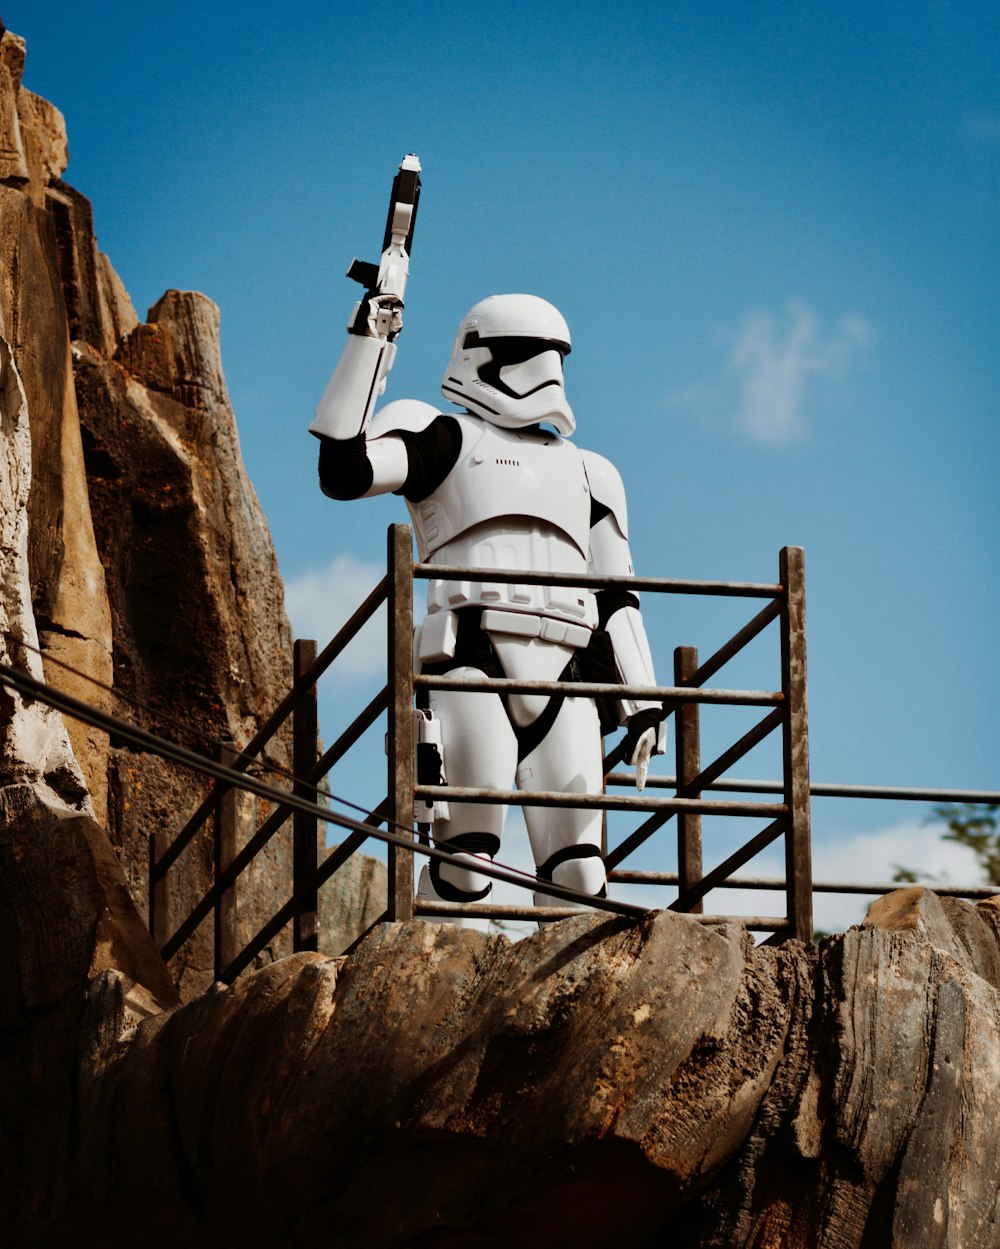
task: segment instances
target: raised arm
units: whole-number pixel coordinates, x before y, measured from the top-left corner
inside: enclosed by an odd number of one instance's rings
[[[414,155],[407,155],[401,163],[393,183],[379,265],[353,260],[347,275],[362,284],[366,292],[355,306],[347,327],[347,341],[308,430],[321,440],[320,477],[323,492],[335,498],[353,498],[400,489],[407,478],[407,452],[400,438],[383,437],[376,446],[367,436],[376,401],[383,394],[396,351],[395,340],[402,327],[402,313],[420,184],[420,162]]]

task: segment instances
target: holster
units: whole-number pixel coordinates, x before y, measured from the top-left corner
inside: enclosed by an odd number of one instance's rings
[[[418,785],[442,785],[447,783],[444,768],[444,754],[440,720],[431,710],[415,709],[416,771]],[[451,816],[448,802],[418,798],[414,805],[417,823],[430,823],[437,820],[448,820]]]

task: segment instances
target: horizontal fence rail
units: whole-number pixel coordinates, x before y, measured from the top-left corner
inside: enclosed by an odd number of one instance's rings
[[[504,584],[586,587],[597,589],[617,588],[636,592],[655,591],[671,594],[741,597],[777,598],[783,591],[782,584],[683,580],[627,576],[608,576],[597,574],[572,574],[475,567],[415,563],[411,569],[414,579],[489,581]]]
[[[572,574],[417,563],[408,565],[413,579],[575,587],[723,597],[763,598],[771,600],[699,667],[695,650],[679,647],[675,657],[675,685],[625,687],[614,683],[523,680],[417,675],[412,680],[413,689],[620,698],[660,702],[665,716],[675,717],[678,765],[675,798],[665,800],[650,796],[619,796],[607,793],[584,795],[524,790],[500,790],[416,785],[413,791],[418,799],[610,810],[647,813],[649,818],[605,859],[610,868],[649,839],[669,819],[677,817],[680,898],[673,906],[688,902],[694,914],[701,911],[702,881],[715,879],[722,867],[706,878],[702,867],[701,816],[733,816],[770,820],[764,842],[760,833],[750,841],[751,853],[783,834],[786,847],[786,918],[775,918],[771,932],[808,938],[811,934],[811,861],[809,842],[808,734],[805,699],[804,575],[801,550],[786,547],[779,559],[779,583],[701,581],[578,573]],[[784,779],[776,791],[784,799],[781,803],[727,802],[702,797],[702,792],[772,732],[781,731]],[[705,684],[774,621],[779,622],[781,690],[705,689]],[[715,705],[770,707],[770,713],[707,767],[700,765],[698,709]],[[396,561],[410,559],[410,534],[400,532]],[[481,916],[498,914],[478,903],[467,904],[462,914]],[[624,758],[620,743],[604,762],[607,773]],[[444,914],[435,903],[418,902],[416,914]]]
[[[539,887],[555,901],[545,906],[454,903],[414,899],[414,854],[452,863],[463,857],[414,838],[416,800],[595,809],[642,816],[644,820],[604,853],[610,883],[667,886],[678,890],[671,907],[712,925],[734,920],[777,939],[811,937],[813,893],[875,894],[899,887],[899,882],[812,882],[810,840],[810,797],[868,798],[938,802],[991,802],[1000,800],[996,792],[809,782],[803,560],[798,547],[781,551],[778,582],[701,581],[414,563],[410,528],[398,524],[387,535],[387,574],[314,660],[314,643],[297,643],[292,687],[246,746],[204,770],[215,786],[167,847],[151,840],[150,923],[165,957],[174,955],[211,913],[216,917],[216,976],[228,981],[245,969],[289,923],[293,928],[293,949],[317,948],[316,892],[373,836],[390,847],[386,919],[480,917],[492,920],[554,920],[592,908],[632,917],[645,913],[639,904],[576,894],[547,880]],[[414,583],[426,579],[552,586],[767,600],[746,623],[704,661],[693,647],[676,648],[672,684],[632,687],[610,682],[536,681],[425,675],[414,671],[412,657]],[[624,758],[623,740],[613,745],[605,760],[605,791],[589,795],[542,790],[469,788],[420,784],[416,775],[413,710],[416,693],[434,690],[534,694],[655,701],[674,722],[675,775],[649,774],[644,794],[612,792],[636,786],[633,775],[615,770]],[[384,602],[388,604],[387,683],[324,753],[316,749],[315,684]],[[388,798],[362,822],[338,816],[314,800],[328,772],[384,714],[387,718]],[[244,872],[290,818],[293,822],[293,894],[239,950],[232,939],[238,885]],[[209,820],[215,829],[215,866],[213,884],[171,933],[166,932],[166,875]],[[778,625],[780,689],[728,689],[707,684],[771,624]],[[709,764],[701,760],[700,715],[714,706],[760,707],[765,715]],[[785,893],[785,915],[728,916],[702,914],[703,900],[712,890],[737,888]],[[721,863],[706,871],[702,861],[702,818],[753,819],[765,825]],[[289,791],[264,785],[247,772],[291,717],[295,774]],[[625,861],[672,820],[676,821],[677,871],[631,871]],[[773,732],[781,737],[782,779],[741,779],[727,773]],[[232,793],[237,790],[268,797],[275,807],[238,851],[234,841]],[[783,838],[786,870],[782,879],[740,873],[757,854]],[[475,871],[493,880],[538,891],[534,875],[476,858]],[[344,829],[341,845],[317,865],[317,829],[326,824]],[[994,896],[991,886],[932,886],[939,892],[968,897]]]
[[[1000,885],[954,885],[937,882],[878,881],[860,882],[813,881],[813,893],[867,896],[878,896],[909,887],[925,887],[937,895],[973,899],[987,899],[1000,896]],[[679,882],[678,874],[666,872],[617,870],[609,873],[609,880],[622,884],[676,886]],[[713,885],[714,888],[772,891],[783,891],[787,885],[783,877],[763,877],[731,876]]]
[[[413,687],[442,690],[463,690],[469,692],[491,692],[499,694],[522,693],[561,693],[584,697],[628,697],[633,700],[749,706],[770,706],[785,701],[782,691],[708,690],[674,686],[624,686],[619,683],[601,682],[571,682],[532,680],[517,680],[509,678],[474,678],[416,675]]]
[[[635,811],[682,811],[701,814],[732,816],[771,817],[788,815],[785,804],[720,801],[678,798],[668,799],[577,793],[562,791],[545,791],[480,789],[445,786],[417,785],[414,791],[415,797],[485,804],[500,803],[523,806],[541,806],[578,809],[593,807],[604,810]]]
[[[852,798],[870,800],[886,800],[981,804],[987,805],[1000,804],[1000,791],[972,789],[968,790],[927,787],[908,787],[819,782],[810,782],[809,789],[813,797]],[[702,788],[733,792],[762,793],[782,793],[782,783],[772,780],[727,778],[705,783]],[[650,773],[646,781],[646,787],[676,788],[677,777]],[[606,777],[606,783],[627,786],[634,786],[634,777],[629,774],[611,772]]]

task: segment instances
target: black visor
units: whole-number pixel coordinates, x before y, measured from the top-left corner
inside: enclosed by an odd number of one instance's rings
[[[463,339],[463,348],[485,347],[490,350],[493,361],[499,368],[523,362],[547,351],[557,350],[564,359],[571,351],[570,344],[559,340],[516,336],[483,338],[473,330]]]

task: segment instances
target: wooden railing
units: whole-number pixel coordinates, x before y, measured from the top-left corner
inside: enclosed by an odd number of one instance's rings
[[[803,558],[798,547],[782,550],[777,584],[679,581],[648,578],[561,577],[522,570],[490,571],[491,580],[527,584],[558,584],[659,593],[766,599],[766,605],[720,649],[701,665],[693,647],[675,651],[674,686],[641,688],[604,684],[495,680],[470,681],[414,674],[412,658],[414,580],[478,578],[480,570],[413,563],[410,527],[397,524],[388,531],[388,574],[318,656],[313,641],[296,642],[294,686],[242,751],[224,743],[224,760],[238,773],[247,769],[291,716],[295,797],[312,800],[331,767],[383,713],[387,712],[388,798],[365,821],[373,835],[383,821],[398,834],[389,845],[386,919],[451,915],[456,904],[414,901],[413,849],[413,835],[415,798],[544,805],[591,806],[649,815],[647,819],[605,854],[611,881],[678,885],[674,908],[701,915],[704,897],[780,836],[786,844],[785,916],[743,918],[752,927],[784,937],[810,938],[812,930]],[[635,781],[614,771],[622,752],[613,750],[606,760],[607,784],[603,793],[590,795],[474,790],[417,784],[413,735],[414,695],[420,687],[623,696],[660,700],[675,723],[677,774],[674,798],[610,793]],[[365,832],[354,831],[321,866],[317,866],[318,814],[310,815],[306,803],[280,802],[241,850],[236,849],[233,787],[220,781],[167,847],[150,840],[150,925],[165,958],[172,958],[210,913],[215,917],[215,976],[230,981],[291,921],[294,950],[318,948],[317,890],[366,840]],[[387,685],[320,758],[316,746],[316,683],[383,602],[388,602]],[[241,950],[236,945],[237,883],[245,870],[291,816],[293,823],[293,884],[291,897]],[[783,779],[778,802],[706,798],[703,792],[770,733],[781,730]],[[212,821],[215,865],[214,884],[171,933],[166,912],[168,874],[208,821]],[[777,621],[781,662],[781,689],[768,691],[717,689],[706,684],[770,624]],[[761,706],[765,712],[759,724],[706,767],[700,759],[700,708],[715,705]],[[706,874],[703,870],[701,820],[707,814],[766,820],[766,825],[725,862]],[[677,873],[633,873],[622,867],[626,859],[675,816],[677,820]],[[570,912],[566,906],[542,907],[473,904],[462,908],[465,914],[504,918],[556,919]],[[617,910],[632,909],[597,899],[574,899],[568,890],[568,901]]]
[[[780,556],[778,583],[768,584],[590,576],[559,577],[522,570],[489,570],[492,583],[563,585],[660,593],[768,600],[766,606],[701,665],[693,647],[676,650],[673,687],[628,687],[606,684],[483,679],[474,681],[444,676],[415,676],[414,687],[427,689],[608,695],[661,701],[674,721],[677,765],[676,795],[672,800],[649,795],[619,796],[609,793],[578,795],[527,791],[475,790],[411,784],[409,776],[401,783],[398,803],[407,803],[406,790],[421,798],[571,807],[592,807],[650,814],[648,819],[605,855],[611,881],[637,882],[635,875],[615,869],[671,818],[677,816],[677,873],[642,873],[642,884],[678,884],[681,894],[671,907],[700,915],[703,897],[778,838],[784,836],[786,873],[785,916],[739,917],[749,928],[808,940],[812,934],[812,901],[803,552],[798,548],[784,548]],[[775,730],[781,731],[783,771],[781,802],[705,799],[702,791]],[[717,689],[705,685],[772,622],[778,623],[782,688],[772,691]],[[715,704],[768,708],[760,722],[704,769],[700,760],[700,706]],[[767,819],[767,826],[708,876],[702,870],[701,817],[705,815]],[[442,917],[459,913],[496,918],[557,918],[566,912],[546,908],[412,901],[404,914]],[[482,570],[415,564],[411,572],[416,579],[473,580],[482,578]],[[605,758],[606,786],[633,786],[634,778],[611,771],[622,760],[620,747]],[[409,558],[409,533],[400,535],[396,559]],[[395,886],[401,897],[408,892],[405,865]],[[404,822],[412,818],[412,800],[403,810]]]

